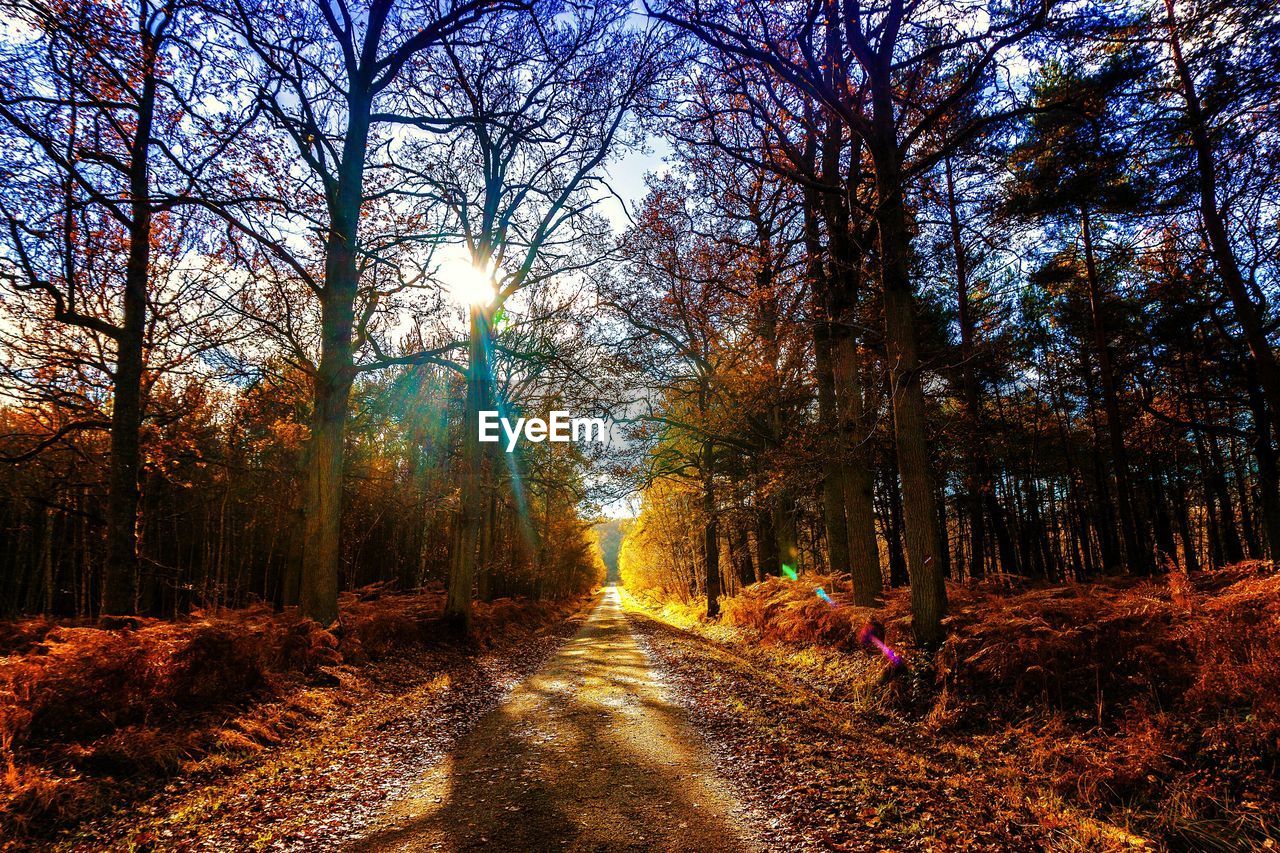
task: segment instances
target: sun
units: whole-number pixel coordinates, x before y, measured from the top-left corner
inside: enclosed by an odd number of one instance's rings
[[[492,269],[483,267],[474,263],[464,250],[443,260],[438,269],[438,274],[451,300],[464,307],[476,306],[485,307],[491,306],[497,295],[496,283]]]

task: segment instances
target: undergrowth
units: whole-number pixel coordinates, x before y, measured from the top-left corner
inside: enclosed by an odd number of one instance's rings
[[[405,650],[451,639],[442,619],[444,592],[436,588],[406,595],[372,587],[342,596],[339,621],[332,631],[290,612],[276,613],[268,605],[192,615],[184,620],[129,619],[100,624],[63,624],[41,617],[0,624],[0,834],[12,838],[55,832],[101,811],[127,787],[144,788],[149,782],[199,767],[206,769],[277,743],[342,699],[341,687],[352,667],[402,654]],[[482,647],[501,643],[564,614],[567,604],[504,600],[476,603],[471,644]]]
[[[736,643],[826,696],[850,701],[857,711],[894,713],[937,739],[970,739],[997,759],[1012,762],[1048,789],[1048,799],[1134,828],[1180,850],[1252,849],[1280,838],[1280,576],[1270,562],[1250,562],[1190,577],[1180,574],[1142,580],[1114,579],[1064,586],[1035,586],[1003,577],[979,586],[949,585],[948,641],[932,660],[924,661],[911,642],[907,590],[892,590],[881,609],[858,608],[849,604],[847,577],[803,576],[797,581],[771,577],[724,602],[720,622],[706,622],[697,604],[647,603],[666,619],[725,643]],[[930,673],[924,702],[910,702],[901,678],[890,678],[884,655],[859,643],[858,632],[872,618],[887,627],[887,641],[916,671]],[[815,595],[818,586],[831,596],[834,606]]]

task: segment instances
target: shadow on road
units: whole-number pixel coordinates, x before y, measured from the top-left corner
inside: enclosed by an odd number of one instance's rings
[[[385,818],[382,827],[353,846],[355,850],[725,850],[752,849],[734,816],[735,802],[721,788],[682,711],[664,698],[619,606],[616,589],[611,588],[582,630],[539,672],[516,689],[508,701],[491,713]]]

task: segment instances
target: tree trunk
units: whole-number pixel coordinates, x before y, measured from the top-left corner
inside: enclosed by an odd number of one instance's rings
[[[1101,285],[1094,247],[1090,213],[1087,207],[1081,206],[1081,230],[1083,242],[1092,326],[1098,362],[1116,488],[1121,537],[1124,549],[1125,569],[1135,573],[1145,575],[1151,572],[1150,556],[1136,516],[1123,425],[1121,418],[1116,380],[1102,307]]]
[[[1280,370],[1267,336],[1262,314],[1254,303],[1240,269],[1217,197],[1217,167],[1211,133],[1206,123],[1192,72],[1183,55],[1174,0],[1165,0],[1166,17],[1169,34],[1171,55],[1184,104],[1185,116],[1195,155],[1200,214],[1216,269],[1244,334],[1246,343],[1257,368],[1257,377],[1264,390],[1272,411],[1280,413]]]
[[[55,565],[53,546],[56,516],[53,507],[46,507],[44,515],[44,523],[42,533],[42,542],[40,555],[41,565],[42,591],[42,613],[46,615],[52,615],[55,600],[56,584]]]
[[[841,465],[823,464],[821,468],[822,485],[821,498],[830,569],[833,574],[850,570],[849,532],[845,512],[846,500],[841,475]],[[815,354],[815,370],[818,394],[818,434],[829,437],[833,445],[837,443],[839,435],[836,407],[835,388],[832,360],[831,323],[821,321],[813,330]],[[838,457],[838,448],[829,445],[823,459]]]
[[[1268,406],[1264,392],[1253,378],[1256,374],[1256,367],[1251,363],[1248,367],[1249,378],[1248,391],[1254,429],[1253,450],[1258,469],[1257,476],[1268,555],[1273,561],[1280,557],[1280,472],[1272,439],[1274,427],[1273,414]]]
[[[117,352],[113,384],[109,484],[108,488],[106,552],[102,594],[102,612],[109,614],[127,614],[135,612],[138,571],[137,532],[140,497],[141,449],[140,435],[143,413],[142,387],[152,231],[152,212],[149,181],[149,153],[157,87],[154,65],[154,46],[151,38],[144,35],[144,54],[147,58],[138,110],[138,121],[131,147],[129,173],[131,217],[124,287],[122,321],[115,338]]]
[[[730,551],[741,588],[747,587],[759,581],[749,547],[747,532],[742,523],[734,523],[729,530],[729,541]]]
[[[459,519],[459,535],[451,564],[445,615],[457,632],[466,634],[471,628],[472,596],[483,507],[482,485],[485,479],[485,453],[479,441],[479,413],[487,404],[490,397],[490,367],[487,360],[488,342],[488,317],[484,307],[472,306],[470,310],[470,327],[463,436],[464,469],[461,487],[462,503]]]
[[[345,435],[351,379],[350,322],[352,317],[351,303],[333,304],[335,300],[328,300],[321,313],[325,334],[320,365],[314,380],[314,408],[308,452],[308,473],[305,496],[303,549],[300,577],[299,602],[304,615],[326,626],[336,621],[341,557],[340,526]]]
[[[910,276],[910,244],[891,98],[886,75],[873,90],[875,119],[881,135],[872,149],[876,167],[877,213],[885,320],[885,349],[889,369],[895,441],[902,490],[907,569],[911,587],[912,630],[918,645],[929,650],[940,645],[944,637],[942,621],[948,607],[940,557],[932,466],[926,440],[925,403],[917,351],[915,305]]]
[[[794,512],[794,500],[789,494],[782,492],[776,496],[773,505],[773,521],[774,535],[777,548],[780,573],[782,566],[786,566],[797,572],[800,571],[796,528]]]
[[[716,618],[720,611],[719,600],[722,590],[719,562],[718,521],[714,477],[714,448],[712,442],[704,440],[702,454],[703,480],[703,508],[704,517],[703,544],[705,575],[705,587],[707,602],[707,618]]]
[[[961,389],[965,419],[968,423],[968,469],[964,504],[970,520],[970,551],[968,563],[969,577],[976,579],[984,576],[987,550],[985,513],[990,512],[992,525],[996,528],[1002,571],[1011,573],[1018,571],[996,497],[992,469],[985,445],[988,433],[985,421],[982,394],[975,370],[976,327],[969,296],[969,275],[968,256],[963,241],[950,157],[944,160],[951,240],[956,269],[956,288],[958,319],[960,330],[960,355]]]
[[[301,567],[300,604],[304,615],[328,626],[338,615],[337,602],[341,557],[342,482],[349,395],[354,376],[353,359],[354,304],[358,287],[359,230],[372,97],[367,80],[356,78],[348,96],[348,121],[336,186],[329,200],[330,229],[326,239],[325,280],[321,298],[321,357],[313,383],[315,397],[308,461],[309,468],[304,503],[304,549]]]
[[[888,510],[882,517],[886,519],[885,536],[888,554],[889,581],[891,588],[905,586],[909,581],[907,570],[907,561],[903,544],[904,535],[903,524],[902,496],[896,466],[896,453],[894,459],[894,467],[884,471],[884,477],[886,500]]]
[[[1173,491],[1175,515],[1179,537],[1181,541],[1183,554],[1183,568],[1188,573],[1197,573],[1200,567],[1198,549],[1191,528],[1185,484],[1178,478],[1173,482]]]
[[[781,574],[780,565],[780,558],[773,513],[770,508],[758,508],[756,512],[756,564],[760,579]]]
[[[878,543],[875,528],[874,501],[874,480],[870,467],[863,404],[860,363],[853,335],[845,331],[837,336],[833,353],[836,381],[841,411],[841,430],[844,440],[844,460],[840,467],[843,483],[843,493],[854,601],[861,606],[876,606],[883,590]]]

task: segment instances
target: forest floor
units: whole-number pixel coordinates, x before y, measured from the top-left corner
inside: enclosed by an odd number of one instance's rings
[[[610,587],[587,623],[555,656],[460,742],[447,761],[437,763],[385,817],[382,825],[353,847],[362,850],[610,850],[719,851],[753,850],[762,848],[747,807],[719,782],[711,761],[683,711],[660,686],[621,609],[617,587]]]
[[[115,809],[38,844],[44,850],[681,850],[1020,851],[1035,850],[1274,849],[1263,810],[1273,801],[1267,779],[1215,760],[1212,774],[1243,790],[1229,817],[1252,832],[1223,833],[1226,821],[1201,822],[1198,836],[1144,833],[1164,825],[1135,810],[1101,806],[1049,772],[1061,761],[1045,741],[1086,762],[1111,753],[1127,769],[1133,752],[1146,785],[1157,791],[1150,760],[1175,761],[1174,746],[1131,737],[1113,724],[1098,750],[1062,722],[1063,714],[1020,716],[1016,727],[1000,721],[996,699],[984,699],[991,726],[958,725],[957,705],[923,715],[907,676],[868,691],[885,664],[859,648],[815,642],[824,632],[848,639],[853,610],[827,607],[799,585],[774,580],[727,604],[726,618],[707,622],[688,606],[646,605],[614,586],[592,600],[547,611],[529,624],[509,620],[488,646],[429,642],[389,646],[385,658],[358,663],[356,653],[375,649],[373,627],[412,610],[413,599],[385,599],[350,605],[349,663],[322,669],[333,681],[279,697],[312,708],[311,721],[287,738],[208,756],[140,796],[123,788]],[[1029,591],[1013,601],[1047,615],[1056,607],[1078,622],[1077,597],[1129,649],[1137,636],[1165,644],[1159,624],[1201,635],[1199,620],[1212,619],[1229,648],[1251,650],[1233,626],[1259,637],[1275,608],[1280,576],[1246,567],[1202,581],[1203,591],[1168,591],[1153,582],[1123,589]],[[968,606],[958,596],[957,638],[976,638],[980,655],[964,655],[967,678],[1006,641],[1020,648],[1055,638],[1059,632],[1001,629],[998,637],[963,621]],[[1247,652],[1258,660],[1212,685],[1274,684],[1267,654]],[[1228,709],[1217,716],[1218,728],[1239,717],[1244,732],[1272,732],[1251,714]],[[243,722],[279,714],[260,704],[241,720],[228,705],[225,730],[253,731]],[[1168,784],[1203,786],[1198,769],[1176,766]],[[804,625],[797,643],[778,640],[771,629]],[[897,599],[885,610],[892,633],[903,635]],[[1185,660],[1207,667],[1219,658],[1185,647]],[[1174,731],[1180,723],[1172,708],[1151,725]],[[1088,648],[1095,657],[1107,648],[1068,637],[1070,648]],[[1166,660],[1154,644],[1137,656],[1143,662]],[[998,688],[1016,700],[1016,681]],[[1128,620],[1120,631],[1113,609]]]
[[[642,600],[622,595],[634,631],[744,802],[769,815],[771,829],[800,840],[789,849],[888,850],[1212,850],[1275,850],[1277,846],[1275,751],[1280,744],[1273,714],[1280,578],[1268,564],[1242,564],[1188,581],[1178,578],[1030,589],[1009,595],[954,588],[953,635],[937,671],[906,671],[891,678],[887,663],[855,639],[868,611],[813,594],[818,584],[836,590],[837,579],[814,576],[799,584],[775,578],[725,602],[721,619],[706,620],[700,603]],[[896,592],[877,615],[888,625],[890,641],[912,662],[906,600]]]
[[[778,837],[791,841],[781,849],[881,851],[939,850],[977,850],[1024,851],[1058,847],[1030,808],[1019,776],[960,744],[931,742],[900,721],[857,713],[761,657],[665,622],[638,608],[628,608],[632,628],[668,680],[672,693],[689,712],[733,785],[753,808],[769,815],[769,829]],[[1121,847],[1128,834],[1111,827],[1111,840]],[[1095,843],[1108,834],[1094,831],[1091,840]]]
[[[508,626],[501,639],[482,649],[449,643],[431,644],[374,663],[330,669],[342,682],[285,698],[288,703],[303,701],[314,708],[312,720],[292,738],[237,755],[213,756],[192,772],[179,775],[146,798],[120,800],[114,813],[87,821],[56,839],[0,842],[0,849],[125,850],[244,850],[311,851],[344,848],[450,752],[456,742],[530,674],[540,669],[587,618],[594,604],[589,603],[544,625]]]

